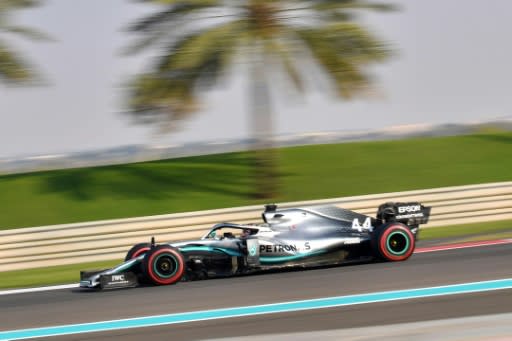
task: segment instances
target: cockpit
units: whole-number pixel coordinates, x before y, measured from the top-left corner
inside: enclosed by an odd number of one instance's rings
[[[213,239],[217,240],[230,239],[242,239],[247,238],[258,233],[258,228],[249,226],[238,226],[226,225],[221,224],[213,227],[202,239]]]

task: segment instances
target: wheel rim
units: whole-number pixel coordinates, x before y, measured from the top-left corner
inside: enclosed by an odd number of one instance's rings
[[[391,254],[399,256],[404,254],[408,251],[410,243],[408,235],[401,231],[392,231],[388,236],[386,242],[386,248]]]
[[[174,256],[169,254],[162,254],[157,256],[153,264],[153,270],[159,277],[164,278],[169,278],[176,274],[179,266],[178,262]]]

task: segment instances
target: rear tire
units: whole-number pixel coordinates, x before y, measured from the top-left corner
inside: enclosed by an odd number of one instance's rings
[[[185,269],[185,263],[184,258],[178,249],[172,247],[167,245],[161,245],[147,251],[142,262],[142,267],[143,273],[147,280],[156,285],[169,285],[178,282],[183,276]]]
[[[137,257],[145,253],[150,250],[151,246],[150,243],[139,243],[135,245],[128,251],[128,252],[125,257],[125,262],[132,259]]]
[[[387,261],[403,261],[409,258],[415,250],[415,238],[413,234],[407,226],[403,224],[395,222],[391,222],[391,223],[381,226],[376,232],[372,241],[373,248],[376,255],[380,258]]]

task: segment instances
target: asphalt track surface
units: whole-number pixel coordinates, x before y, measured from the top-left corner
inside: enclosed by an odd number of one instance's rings
[[[85,292],[74,289],[0,296],[0,331],[76,323],[91,322],[180,312],[253,305],[392,290],[418,288],[508,278],[512,278],[512,244],[416,254],[406,262],[364,264],[221,279],[185,283],[164,287],[151,287],[101,292]],[[487,292],[358,305],[335,308],[187,323],[174,325],[52,337],[51,340],[139,340],[143,338],[158,340],[170,339],[189,340],[335,329],[379,325],[512,312],[512,290],[499,290]]]

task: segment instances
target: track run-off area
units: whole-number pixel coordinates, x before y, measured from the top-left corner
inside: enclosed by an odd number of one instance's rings
[[[374,263],[281,272],[231,278],[179,283],[173,286],[152,287],[100,292],[81,291],[74,285],[51,288],[24,289],[0,292],[0,340],[24,339],[37,337],[67,340],[138,339],[142,338],[191,340],[284,334],[322,332],[333,330],[414,323],[435,320],[471,317],[512,312],[512,239],[456,244],[417,248],[415,253],[408,261],[395,263]]]

